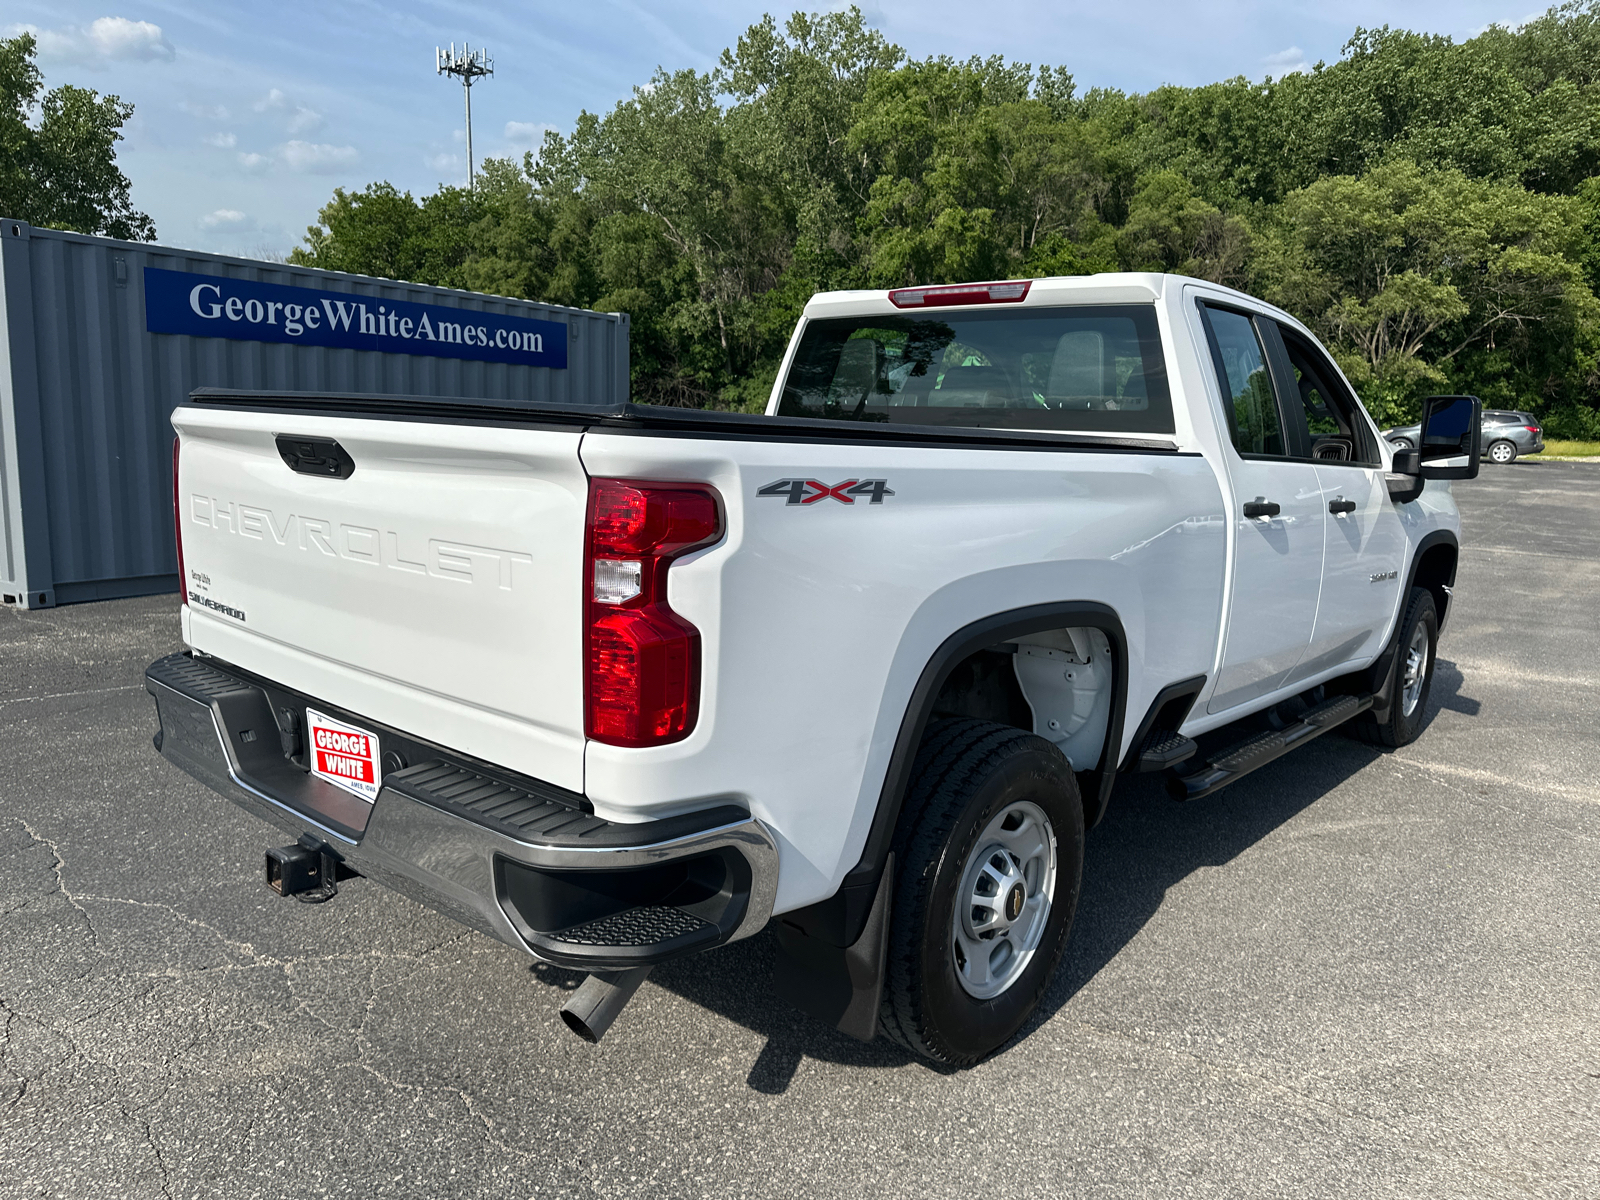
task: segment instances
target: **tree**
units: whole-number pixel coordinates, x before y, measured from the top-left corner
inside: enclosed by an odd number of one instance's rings
[[[114,95],[102,97],[92,90],[64,84],[40,95],[44,80],[35,63],[36,42],[31,34],[24,33],[0,41],[0,213],[42,226],[132,240],[155,240],[155,227],[149,216],[132,208],[131,183],[116,164],[116,145],[134,108]]]
[[[874,175],[867,204],[858,219],[869,281],[881,287],[1034,274],[1076,273],[1114,267],[1116,250],[1100,209],[1111,192],[1111,174],[1099,137],[1071,109],[1069,88],[1058,73],[1045,72],[1044,98],[1035,98],[1032,67],[994,59],[960,62],[942,58],[911,63],[873,79],[848,138]]]
[[[753,23],[709,72],[663,70],[604,115],[588,113],[519,164],[490,160],[475,194],[448,187],[418,199],[382,184],[332,197],[296,261],[630,313],[634,395],[649,402],[754,408],[765,400],[796,318],[813,291],[1129,269],[1187,274],[1268,295],[1320,332],[1381,420],[1409,418],[1422,392],[1449,388],[1552,417],[1547,429],[1600,430],[1600,0],[1580,0],[1514,29],[1494,27],[1464,42],[1388,28],[1355,31],[1338,61],[1278,79],[1236,80],[1136,94],[1079,85],[1069,71],[994,58],[908,60],[854,9]]]
[[[1124,262],[1130,269],[1173,272],[1241,288],[1249,287],[1253,239],[1248,223],[1241,217],[1228,215],[1199,196],[1192,183],[1178,171],[1155,171],[1141,178],[1126,221],[1118,236]]]
[[[464,268],[475,244],[473,226],[485,213],[486,201],[482,195],[457,187],[443,187],[420,202],[383,181],[355,193],[336,188],[332,200],[319,211],[317,225],[308,228],[305,245],[292,251],[288,260],[295,264],[441,286],[466,287]]]
[[[1585,245],[1580,214],[1574,200],[1531,193],[1515,182],[1472,180],[1456,169],[1427,171],[1401,158],[1357,176],[1330,176],[1291,194],[1280,209],[1273,247],[1261,266],[1267,294],[1308,321],[1339,351],[1346,369],[1381,422],[1411,416],[1421,391],[1468,383],[1490,403],[1537,404],[1558,398],[1564,387],[1552,367],[1571,358],[1583,327],[1594,327],[1600,313],[1578,261]]]

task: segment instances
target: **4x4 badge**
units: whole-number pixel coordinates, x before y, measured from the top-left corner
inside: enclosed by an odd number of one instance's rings
[[[784,496],[788,505],[810,505],[829,498],[848,504],[855,504],[855,497],[867,497],[870,504],[881,504],[886,496],[894,496],[894,492],[888,488],[886,479],[850,479],[831,486],[817,480],[803,479],[782,479],[760,487],[757,491],[758,496]]]

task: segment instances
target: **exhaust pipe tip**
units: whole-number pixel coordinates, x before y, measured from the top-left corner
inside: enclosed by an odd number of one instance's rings
[[[649,966],[615,972],[598,972],[590,974],[560,1010],[561,1019],[576,1035],[589,1044],[597,1044],[652,970]]]
[[[571,1031],[588,1044],[597,1044],[605,1031],[603,1028],[598,1034],[576,1014],[564,1006],[560,1011],[560,1017]]]

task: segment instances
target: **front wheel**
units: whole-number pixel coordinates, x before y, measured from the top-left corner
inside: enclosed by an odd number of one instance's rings
[[[1399,655],[1387,719],[1379,722],[1367,712],[1354,722],[1355,732],[1367,743],[1395,748],[1409,744],[1419,736],[1424,726],[1427,704],[1434,672],[1438,634],[1437,612],[1432,592],[1419,587],[1412,590],[1400,630]]]
[[[1394,447],[1399,450],[1409,450],[1413,448],[1413,444],[1410,439],[1403,437],[1398,437],[1389,439]]]
[[[897,869],[881,1023],[888,1036],[926,1058],[957,1066],[971,1066],[1007,1042],[1034,1012],[1060,960],[1073,919],[1081,880],[1084,834],[1082,805],[1070,764],[1052,743],[1018,728],[959,717],[931,723],[919,752],[895,841]]]
[[[1517,446],[1512,442],[1505,440],[1497,440],[1491,444],[1488,450],[1488,456],[1491,461],[1500,465],[1506,465],[1514,462],[1518,454]]]

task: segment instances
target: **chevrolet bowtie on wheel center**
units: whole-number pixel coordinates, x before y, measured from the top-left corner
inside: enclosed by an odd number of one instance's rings
[[[273,890],[323,902],[358,873],[544,961],[588,974],[562,1013],[577,1034],[597,1042],[654,966],[775,929],[777,992],[852,1037],[884,1035],[936,1062],[968,1066],[1006,1044],[1034,1014],[1068,943],[1085,856],[1120,773],[1162,772],[1172,797],[1196,801],[1339,726],[1386,747],[1418,737],[1456,573],[1460,526],[1448,481],[1475,476],[1483,436],[1475,397],[1429,397],[1413,448],[1386,443],[1321,345],[1290,316],[1241,293],[1178,276],[1098,276],[820,294],[807,305],[762,416],[613,404],[578,407],[364,395],[198,391],[174,411],[174,490],[185,649],[147,669],[164,757],[288,835],[266,858]],[[1202,756],[1195,738],[1247,720],[1231,746]]]

